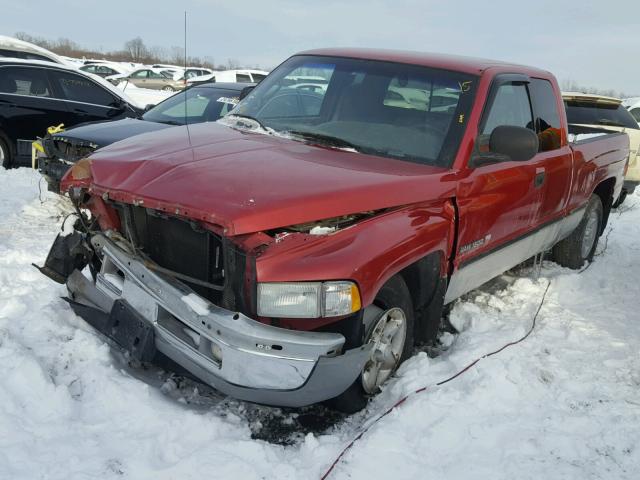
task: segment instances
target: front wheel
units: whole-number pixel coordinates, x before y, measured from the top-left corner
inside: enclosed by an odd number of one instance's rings
[[[376,311],[375,319],[358,343],[373,345],[370,356],[360,375],[350,387],[340,395],[325,402],[327,407],[347,413],[354,413],[365,407],[369,397],[379,392],[381,387],[391,376],[402,362],[410,356],[414,343],[414,316],[411,296],[408,288],[401,276],[395,275],[380,290],[372,306],[367,307]]]
[[[556,262],[562,266],[574,269],[580,269],[587,262],[591,262],[593,258],[601,231],[602,231],[603,211],[602,201],[598,195],[592,195],[588,203],[583,217],[581,221],[574,231],[568,237],[556,244],[553,248],[553,257]]]

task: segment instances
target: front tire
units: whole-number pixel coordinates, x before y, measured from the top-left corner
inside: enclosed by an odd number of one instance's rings
[[[395,275],[380,290],[373,303],[372,307],[378,309],[380,313],[362,338],[358,339],[358,344],[374,343],[374,347],[369,359],[360,375],[348,389],[340,395],[325,402],[327,407],[346,413],[354,413],[364,408],[369,398],[379,392],[381,387],[391,376],[402,362],[410,356],[414,343],[414,317],[413,306],[409,289],[401,276]]]
[[[593,258],[602,229],[603,213],[602,201],[598,195],[592,195],[588,203],[583,217],[581,221],[574,231],[568,237],[556,244],[553,248],[553,257],[556,262],[562,266],[574,269],[580,269],[587,262],[591,262]]]

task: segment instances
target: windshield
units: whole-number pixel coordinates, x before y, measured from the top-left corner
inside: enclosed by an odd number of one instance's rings
[[[238,104],[240,91],[219,88],[201,87],[192,87],[168,98],[145,113],[142,118],[147,121],[177,125],[184,125],[186,120],[189,124],[216,120],[231,111]]]
[[[565,103],[568,123],[573,124],[580,124],[624,127],[634,129],[639,129],[640,127],[628,111],[620,104],[615,104],[597,103],[592,101],[568,100]]]
[[[312,56],[294,56],[281,65],[256,87],[232,113],[241,117],[258,120],[253,125],[272,133],[287,135],[296,140],[339,148],[349,148],[360,152],[434,165],[449,166],[453,161],[473,99],[477,76],[405,64],[336,57]],[[237,125],[246,126],[251,122],[239,121]]]

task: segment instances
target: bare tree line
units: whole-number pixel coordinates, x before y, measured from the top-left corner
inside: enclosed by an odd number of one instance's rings
[[[614,89],[602,89],[594,87],[588,87],[581,85],[573,79],[564,79],[561,83],[561,89],[564,91],[579,92],[589,94],[599,95],[606,96],[623,99],[633,97],[638,95],[634,95],[627,93],[629,92],[618,91]]]
[[[32,43],[47,49],[59,55],[78,58],[108,60],[118,62],[130,62],[146,64],[164,64],[183,65],[185,61],[183,47],[175,46],[168,48],[157,46],[148,47],[139,36],[125,42],[121,50],[104,52],[86,48],[67,38],[59,38],[53,41],[42,37],[33,36],[24,32],[17,32],[14,37]],[[186,60],[187,66],[200,66],[218,70],[242,68],[239,61],[229,58],[225,64],[215,64],[214,59],[208,56],[203,57],[189,56]]]

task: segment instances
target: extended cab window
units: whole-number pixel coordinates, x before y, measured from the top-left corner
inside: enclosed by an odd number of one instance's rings
[[[84,103],[106,106],[114,106],[117,100],[105,89],[101,87],[89,79],[85,77],[68,72],[58,71],[52,71],[53,81],[57,83],[67,100]]]
[[[535,117],[536,132],[539,140],[539,151],[548,151],[560,148],[561,144],[561,127],[556,100],[556,95],[550,82],[543,79],[532,78],[529,86],[533,104],[533,109]]]
[[[19,67],[4,67],[0,69],[0,93],[15,94],[28,96],[47,97],[52,97],[51,91],[47,76],[46,70],[37,68]]]
[[[525,84],[508,84],[510,83],[499,86],[491,106],[484,123],[481,134],[489,136],[495,127],[503,125],[516,126],[533,129],[533,119],[529,97]]]

